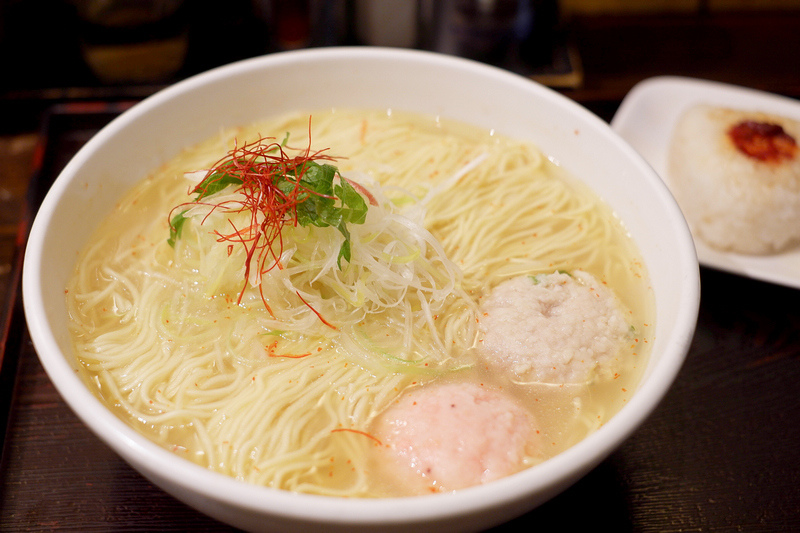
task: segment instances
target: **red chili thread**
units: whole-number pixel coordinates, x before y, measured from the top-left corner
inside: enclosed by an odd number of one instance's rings
[[[375,441],[378,445],[382,445],[382,442],[376,437],[364,431],[348,428],[336,428],[331,430],[332,433],[337,432],[350,432],[365,436]]]
[[[231,232],[226,234],[214,229],[218,242],[228,242],[228,254],[232,252],[233,244],[241,244],[245,250],[245,263],[244,284],[238,296],[237,305],[241,303],[250,275],[252,262],[255,257],[260,277],[277,267],[281,270],[280,258],[284,249],[282,230],[287,225],[298,226],[297,206],[307,199],[309,194],[320,194],[300,185],[306,163],[313,161],[336,161],[333,157],[324,154],[325,150],[311,151],[311,123],[309,119],[309,144],[300,155],[292,157],[286,153],[286,148],[272,137],[260,137],[255,141],[241,145],[236,144],[228,154],[212,165],[201,182],[192,192],[203,198],[208,189],[201,186],[215,171],[238,177],[243,182],[235,189],[244,199],[216,203],[205,201],[196,202],[213,208],[204,219],[219,208],[233,213],[250,212],[250,222],[246,227],[238,228],[230,220]],[[277,187],[278,179],[286,179],[294,182],[294,188],[286,194]],[[274,316],[260,285],[259,292],[267,311]],[[333,327],[307,302],[301,297],[302,301],[328,326]],[[173,209],[170,215],[170,221],[177,209],[186,208],[196,203],[188,202]],[[263,221],[258,222],[259,214],[263,216]]]
[[[267,352],[269,357],[299,358],[303,358],[311,355],[311,353],[297,354],[286,354],[282,353],[280,354],[276,353],[276,349],[279,341],[275,341],[267,347]]]

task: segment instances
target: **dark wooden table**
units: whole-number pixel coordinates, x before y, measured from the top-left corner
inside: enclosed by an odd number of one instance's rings
[[[669,394],[645,424],[616,452],[578,483],[551,501],[496,531],[511,531],[518,527],[587,531],[600,527],[617,532],[739,531],[752,532],[800,531],[800,291],[702,268],[702,299],[697,331],[684,366]],[[3,446],[0,468],[0,531],[227,531],[231,530],[166,495],[132,470],[84,427],[62,401],[44,373],[30,343],[21,310],[19,275],[22,249],[30,217],[48,185],[68,159],[99,128],[129,104],[117,100],[50,106],[43,117],[41,131],[0,136],[0,336],[3,360],[0,372],[0,428]],[[636,23],[597,21],[580,34],[584,40],[606,40],[615,56],[604,61],[593,48],[584,55],[587,81],[583,87],[564,92],[609,120],[623,95],[638,79],[657,74],[693,75],[751,86],[800,97],[800,75],[797,71],[798,16],[762,23],[794,48],[788,69],[774,58],[759,62],[749,51],[739,64],[726,57],[748,36],[733,37],[742,22],[724,21],[712,31],[728,31],[727,39],[713,38],[706,69],[681,69],[678,61],[687,47],[707,39],[700,25],[672,33],[669,20],[658,22],[653,31],[666,35],[660,47],[678,46],[677,58],[668,54],[661,69],[649,63],[632,74],[623,63],[642,59],[643,51],[628,49],[626,37],[643,32]]]

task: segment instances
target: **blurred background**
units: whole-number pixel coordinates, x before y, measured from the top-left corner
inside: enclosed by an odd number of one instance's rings
[[[335,45],[394,46],[432,50],[468,57],[513,70],[558,89],[608,119],[626,92],[638,81],[651,75],[670,74],[694,76],[751,86],[791,96],[800,95],[797,58],[800,51],[800,0],[194,0],[0,0],[0,133],[35,127],[40,112],[54,102],[101,99],[140,99],[177,80],[231,61],[287,49]]]

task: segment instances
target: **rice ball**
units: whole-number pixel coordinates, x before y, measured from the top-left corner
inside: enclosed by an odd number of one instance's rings
[[[587,382],[596,376],[613,374],[621,348],[627,340],[631,330],[621,306],[614,294],[591,275],[582,271],[576,271],[571,274],[560,272],[512,278],[496,286],[481,304],[479,350],[489,365],[510,373],[516,380],[559,384]]]
[[[457,382],[419,387],[401,396],[378,420],[373,433],[382,443],[379,463],[388,477],[419,494],[456,490],[488,482],[514,473],[528,466],[527,458],[538,455],[540,447],[534,418],[531,413],[502,391],[469,382]]]
[[[673,192],[697,238],[718,250],[750,254],[767,254],[780,252],[800,242],[800,159],[796,142],[800,133],[800,123],[784,117],[759,112],[737,110],[706,105],[699,105],[691,108],[680,118],[674,132],[668,155],[668,174]]]

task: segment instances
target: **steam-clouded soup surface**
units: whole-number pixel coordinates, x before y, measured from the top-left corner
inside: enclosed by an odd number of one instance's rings
[[[282,117],[223,132],[169,161],[126,195],[90,241],[78,261],[67,292],[75,350],[86,380],[105,404],[144,435],[187,460],[252,483],[307,493],[363,497],[381,497],[455,490],[517,472],[565,450],[607,421],[629,398],[646,363],[653,326],[653,298],[644,266],[624,227],[603,202],[528,143],[432,117],[384,111],[333,110]]]

